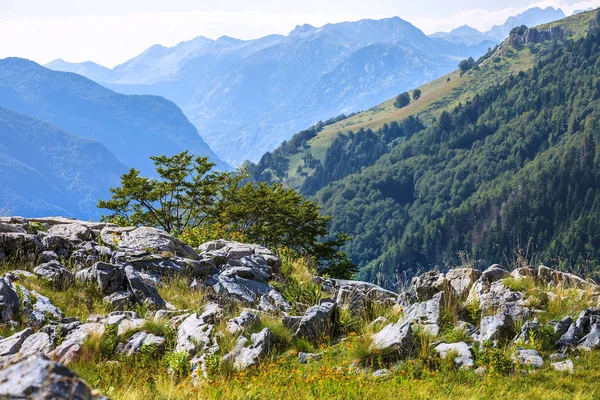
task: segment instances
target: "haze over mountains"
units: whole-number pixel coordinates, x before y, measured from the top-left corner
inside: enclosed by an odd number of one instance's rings
[[[501,25],[496,25],[486,32],[481,32],[467,25],[462,26],[449,32],[438,32],[431,35],[431,37],[445,40],[453,43],[469,45],[474,45],[486,41],[490,41],[498,43],[505,39],[513,28],[519,26],[524,25],[531,27],[562,19],[566,16],[562,10],[549,7],[542,9],[538,7],[534,7],[516,16],[509,17],[505,23]]]
[[[459,61],[472,56],[476,58],[501,41],[514,26],[525,24],[531,26],[565,17],[561,10],[535,8],[513,18],[484,34],[465,27],[446,35],[439,34],[428,37],[416,27],[398,17],[380,20],[365,20],[328,25],[318,28],[308,25],[299,26],[287,36],[274,35],[254,40],[244,41],[224,36],[216,40],[199,37],[171,48],[155,45],[141,54],[111,70],[90,62],[72,65],[60,59],[47,64],[48,68],[81,74],[117,91],[128,94],[153,94],[166,97],[178,104],[218,156],[234,166],[246,160],[257,161],[265,152],[273,149],[296,132],[331,116],[363,110],[399,93],[420,85],[455,69]]]

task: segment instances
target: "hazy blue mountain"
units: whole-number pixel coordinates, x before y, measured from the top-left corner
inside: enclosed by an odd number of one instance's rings
[[[151,174],[154,170],[152,163],[149,159],[150,155],[173,154],[187,149],[196,154],[209,156],[223,167],[227,166],[217,158],[179,108],[172,102],[157,96],[130,96],[117,93],[77,74],[53,71],[28,60],[13,58],[0,60],[0,106],[14,110],[54,124],[72,133],[98,141],[105,145],[126,165],[140,169],[147,174]]]
[[[509,34],[511,30],[515,27],[523,25],[531,27],[559,20],[565,18],[566,16],[562,10],[549,7],[542,9],[538,7],[535,7],[513,17],[509,17],[503,25],[498,25],[493,27],[486,33],[494,38],[499,42],[504,40]]]
[[[74,135],[46,122],[0,107],[0,214],[5,214],[29,216],[60,215],[76,217],[84,219],[98,218],[100,213],[96,206],[98,198],[109,198],[109,188],[119,183],[119,177],[128,169],[105,146],[93,140]]]
[[[588,9],[580,10],[574,10],[572,14],[573,15],[579,14],[582,13],[592,11],[595,9],[591,7],[586,8]]]
[[[113,69],[112,77],[105,85],[125,94],[156,94],[172,100],[180,106],[211,147],[221,158],[235,165],[247,159],[256,160],[299,130],[333,114],[361,110],[377,104],[391,96],[415,87],[454,69],[462,59],[483,54],[492,43],[468,46],[431,38],[406,21],[397,17],[380,20],[365,20],[314,27],[309,25],[299,26],[286,36],[270,36],[256,40],[244,41],[224,37],[214,41],[201,37],[170,48],[155,45],[138,56]]]
[[[495,38],[489,35],[467,25],[464,25],[449,32],[438,32],[429,36],[433,38],[446,40],[451,43],[469,45],[476,45],[487,41],[492,42],[496,42]]]
[[[535,7],[515,16],[509,17],[504,24],[493,26],[488,32],[481,32],[467,25],[462,26],[449,32],[438,32],[429,36],[436,39],[441,39],[452,43],[468,45],[475,45],[484,42],[493,45],[497,44],[504,40],[509,34],[512,29],[518,26],[524,25],[531,27],[559,20],[565,17],[564,12],[560,9],[556,9],[549,7],[543,9]]]
[[[112,70],[90,61],[79,63],[71,63],[67,62],[62,59],[57,59],[45,65],[45,67],[53,70],[74,73],[84,76],[97,82],[104,82],[112,79]]]

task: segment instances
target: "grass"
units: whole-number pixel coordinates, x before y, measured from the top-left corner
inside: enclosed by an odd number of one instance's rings
[[[202,305],[207,303],[207,297],[209,293],[201,288],[195,289],[190,289],[190,278],[184,275],[178,275],[165,279],[162,285],[158,286],[158,291],[161,297],[166,301],[172,304],[179,309],[184,310],[198,310]]]
[[[138,358],[114,363],[104,361],[97,364],[83,363],[71,365],[90,385],[100,388],[102,393],[114,399],[221,399],[225,398],[246,399],[295,399],[299,398],[316,399],[362,399],[367,398],[390,399],[402,398],[421,399],[443,398],[448,399],[597,399],[600,395],[600,388],[597,384],[600,374],[597,366],[600,361],[600,352],[584,353],[575,361],[575,372],[571,375],[554,371],[547,365],[536,373],[523,375],[506,366],[511,353],[501,349],[487,351],[478,355],[480,361],[488,366],[485,376],[478,376],[473,370],[457,370],[445,363],[436,364],[419,360],[406,361],[390,368],[392,373],[389,377],[381,379],[372,378],[369,373],[359,373],[352,364],[358,352],[366,346],[359,336],[352,336],[346,341],[334,346],[321,348],[323,360],[299,365],[295,352],[285,352],[280,357],[269,359],[258,367],[224,376],[217,376],[194,386],[189,377],[182,378],[166,373],[165,363],[156,362],[145,368]]]

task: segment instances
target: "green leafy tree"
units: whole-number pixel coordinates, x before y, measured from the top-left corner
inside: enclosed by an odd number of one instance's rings
[[[419,99],[421,97],[422,93],[420,89],[415,89],[412,93],[413,100],[415,101]]]
[[[395,107],[400,108],[407,107],[410,103],[410,96],[408,92],[404,92],[397,96],[397,97],[394,103]]]
[[[179,234],[186,230],[200,226],[212,214],[215,202],[225,184],[233,179],[230,173],[213,172],[214,163],[208,161],[208,157],[194,157],[186,151],[171,157],[163,156],[150,157],[154,162],[159,179],[140,176],[140,171],[133,168],[121,177],[121,187],[111,188],[112,198],[107,201],[99,200],[98,208],[110,210],[112,214],[103,216],[102,220],[123,225],[140,225],[155,226],[174,234]]]
[[[140,171],[132,169],[121,177],[121,187],[111,188],[112,199],[98,201],[98,207],[112,211],[102,220],[124,225],[141,225],[158,227],[184,239],[207,238],[212,230],[229,238],[243,238],[249,241],[262,244],[274,250],[288,248],[319,260],[324,269],[330,276],[338,278],[349,278],[357,269],[339,249],[348,239],[343,233],[332,239],[327,239],[330,217],[321,216],[319,207],[292,189],[286,189],[281,184],[247,183],[241,186],[241,181],[247,177],[245,170],[235,174],[211,171],[215,164],[210,162],[207,157],[193,157],[187,151],[170,157],[164,156],[152,157],[159,178],[155,179],[140,176]]]
[[[462,60],[459,64],[459,68],[461,72],[461,76],[468,71],[474,68],[475,64],[476,64],[473,58],[469,57],[468,59]]]

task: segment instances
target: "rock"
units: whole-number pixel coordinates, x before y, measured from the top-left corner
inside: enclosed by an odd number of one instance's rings
[[[227,328],[230,333],[235,334],[240,333],[252,327],[255,323],[259,321],[259,317],[255,314],[247,311],[242,311],[239,316],[229,320],[227,324]]]
[[[332,302],[327,302],[322,304],[310,307],[300,321],[297,329],[293,335],[293,337],[303,338],[311,341],[314,343],[319,343],[327,336],[332,337],[335,321],[336,304]]]
[[[138,332],[131,337],[127,342],[124,347],[120,354],[122,354],[130,356],[141,353],[142,346],[151,346],[156,349],[160,349],[164,345],[165,339],[164,337],[158,336],[144,332]]]
[[[60,224],[52,226],[48,231],[49,234],[59,236],[66,238],[75,243],[79,243],[85,241],[90,241],[95,239],[94,235],[91,229],[84,225],[77,223],[72,223],[68,224]]]
[[[440,313],[443,305],[444,297],[444,292],[436,293],[430,300],[424,302],[412,304],[405,309],[404,316],[404,321],[413,322],[421,326],[426,331],[435,336],[439,333]]]
[[[58,256],[65,257],[72,251],[73,247],[73,243],[67,238],[61,236],[50,234],[43,232],[39,232],[37,236],[46,250],[54,252]]]
[[[3,222],[0,221],[0,233],[23,233],[23,234],[27,233],[27,231],[22,224],[11,224]]]
[[[498,264],[494,264],[487,269],[482,273],[481,278],[487,280],[487,282],[492,283],[498,281],[507,277],[511,274],[502,266]]]
[[[192,355],[199,351],[212,345],[212,334],[217,317],[222,311],[217,304],[212,303],[205,306],[204,311],[201,315],[194,313],[187,317],[178,328],[177,333],[177,339],[175,349],[178,352],[187,352]],[[195,347],[198,345],[200,348]]]
[[[2,323],[8,323],[13,321],[20,308],[20,300],[15,290],[8,279],[4,277],[0,277],[0,318]]]
[[[25,329],[7,338],[0,340],[0,360],[6,360],[10,356],[14,355],[20,350],[23,343],[28,337],[34,334],[34,330],[30,328]]]
[[[523,267],[515,269],[510,275],[514,278],[518,280],[520,279],[531,278],[535,279],[537,275],[536,269],[532,267]]]
[[[482,318],[480,325],[480,331],[479,342],[485,342],[489,340],[502,340],[513,336],[514,323],[511,317],[503,312],[496,315]]]
[[[44,332],[38,332],[29,336],[24,340],[22,344],[19,352],[16,356],[20,359],[36,354],[41,354],[46,355],[50,353],[55,347],[53,342],[49,334]]]
[[[111,308],[115,310],[124,310],[128,308],[131,304],[135,303],[135,297],[133,293],[125,290],[126,291],[121,291],[115,292],[110,295],[103,298],[103,301],[110,304]]]
[[[111,264],[122,265],[131,265],[136,271],[143,272],[158,277],[172,276],[178,274],[184,274],[193,278],[195,277],[204,278],[218,273],[219,271],[211,261],[206,259],[194,260],[179,257],[165,256],[143,252],[126,252],[120,251],[114,253],[111,259]]]
[[[600,347],[600,321],[597,321],[591,328],[590,332],[586,336],[582,338],[579,344],[578,349],[586,351],[590,351]]]
[[[126,281],[129,288],[135,297],[137,302],[149,304],[151,306],[156,309],[160,309],[165,307],[166,303],[160,296],[157,290],[153,287],[147,284],[141,279],[140,275],[132,266],[128,265],[124,269]]]
[[[99,337],[105,332],[105,326],[100,323],[87,323],[79,326],[68,334],[60,345],[48,355],[53,359],[59,360],[61,363],[68,364],[78,359],[81,353],[83,344],[90,336],[94,335]]]
[[[566,333],[573,322],[573,318],[569,316],[567,316],[562,319],[554,325],[554,331],[555,335],[559,337],[565,334]]]
[[[272,346],[273,338],[273,334],[268,328],[264,328],[262,331],[251,336],[251,343],[248,347],[249,341],[244,336],[240,337],[236,345],[232,351],[223,357],[223,363],[231,363],[235,369],[239,371],[244,370],[251,366],[258,364],[259,361],[268,354]]]
[[[85,400],[101,400],[99,396],[94,395],[91,388],[73,372],[61,364],[51,361],[47,357],[40,355],[33,355],[25,359],[9,366],[0,373],[0,397],[10,399],[62,399]]]
[[[133,231],[138,228],[134,227],[115,227],[109,226],[111,227],[104,227],[100,232],[100,238],[102,242],[106,245],[111,246],[118,246],[120,242],[122,234]]]
[[[443,273],[435,271],[430,271],[412,279],[410,287],[410,290],[416,294],[417,300],[423,302],[431,299],[436,294],[443,291],[447,288],[448,283]]]
[[[131,319],[124,319],[118,323],[117,335],[121,336],[130,331],[142,328],[145,324],[146,320],[139,318],[135,318]]]
[[[67,269],[61,264],[57,261],[52,261],[47,263],[39,265],[38,267],[34,268],[33,272],[39,277],[46,279],[61,287],[66,287],[73,283],[74,279],[74,275]]]
[[[542,367],[544,363],[543,359],[536,350],[528,349],[518,349],[516,356],[513,357],[513,361],[517,362],[521,365],[525,366],[529,366],[537,369]]]
[[[476,326],[468,322],[464,321],[458,321],[455,329],[457,329],[461,330],[469,336],[475,340],[479,339],[478,338],[479,332]]]
[[[577,326],[575,323],[572,323],[565,334],[560,337],[557,343],[560,347],[564,347],[577,345],[582,334],[581,330]]]
[[[401,356],[409,355],[413,351],[414,342],[413,331],[410,323],[400,321],[394,324],[390,324],[385,327],[378,333],[373,336],[373,341],[371,346],[371,350],[379,350],[386,353],[390,353],[394,352]]]
[[[544,284],[548,285],[564,287],[565,288],[575,288],[585,290],[598,290],[600,287],[577,276],[572,274],[559,271],[542,265],[538,267],[537,275],[537,279]]]
[[[574,365],[572,361],[570,360],[564,360],[566,361],[552,363],[551,365],[554,370],[563,372],[572,373],[574,372]]]
[[[517,341],[524,342],[529,342],[532,333],[540,329],[541,327],[536,317],[533,321],[527,321],[522,327],[520,331],[517,335],[514,340],[516,343]]]
[[[121,233],[120,248],[125,249],[149,251],[156,253],[169,253],[173,255],[182,257],[194,260],[198,258],[197,253],[189,246],[165,232],[155,228],[149,227],[141,227],[134,230]]]
[[[477,295],[482,313],[487,314],[501,311],[508,315],[510,315],[513,320],[519,320],[524,321],[528,319],[530,315],[530,310],[524,306],[526,302],[525,296],[521,293],[506,287],[502,281],[495,281],[489,285],[488,289]]]
[[[35,327],[40,327],[46,322],[48,318],[56,320],[60,320],[63,316],[63,312],[50,301],[50,299],[40,294],[35,291],[31,291],[34,298],[35,296],[36,301],[30,314],[29,317],[30,324]]]
[[[262,297],[266,296],[273,301],[263,304],[267,307],[269,303],[274,303],[272,306],[282,311],[290,311],[291,307],[280,294],[271,286],[266,283],[234,276],[228,276],[218,275],[216,278],[207,282],[213,289],[220,296],[247,304],[252,305],[260,301]]]
[[[211,258],[214,263],[219,266],[225,264],[231,260],[241,260],[242,258],[254,255],[259,255],[266,261],[268,265],[272,267],[274,272],[278,272],[281,266],[281,259],[268,249],[262,246],[255,244],[246,244],[237,242],[220,240],[205,243],[199,247],[198,251]]]
[[[102,262],[97,262],[92,267],[83,270],[77,273],[76,277],[79,281],[86,282],[95,281],[103,294],[108,295],[125,289],[125,275],[122,268],[118,266]]]
[[[0,233],[0,249],[6,257],[19,259],[24,258],[30,260],[34,259],[46,250],[38,238],[34,235],[22,233]]]
[[[380,369],[376,371],[371,375],[375,378],[384,378],[389,376],[393,373],[388,369]]]
[[[467,296],[470,290],[474,283],[478,280],[481,275],[481,272],[472,268],[461,268],[449,270],[446,274],[445,277],[449,284],[449,285],[453,290],[453,294],[459,298],[463,298]]]
[[[45,251],[41,253],[40,260],[45,263],[52,261],[57,260],[59,256],[53,251]]]
[[[454,361],[455,365],[458,367],[466,368],[470,368],[474,367],[473,355],[469,346],[469,345],[463,342],[448,344],[444,343],[439,345],[435,347],[436,353],[437,351],[444,360],[447,357],[448,353],[453,352],[457,354],[457,356]]]
[[[322,355],[320,354],[316,354],[300,352],[298,354],[298,359],[300,364],[307,364],[309,360],[310,361],[318,361],[322,359]]]

